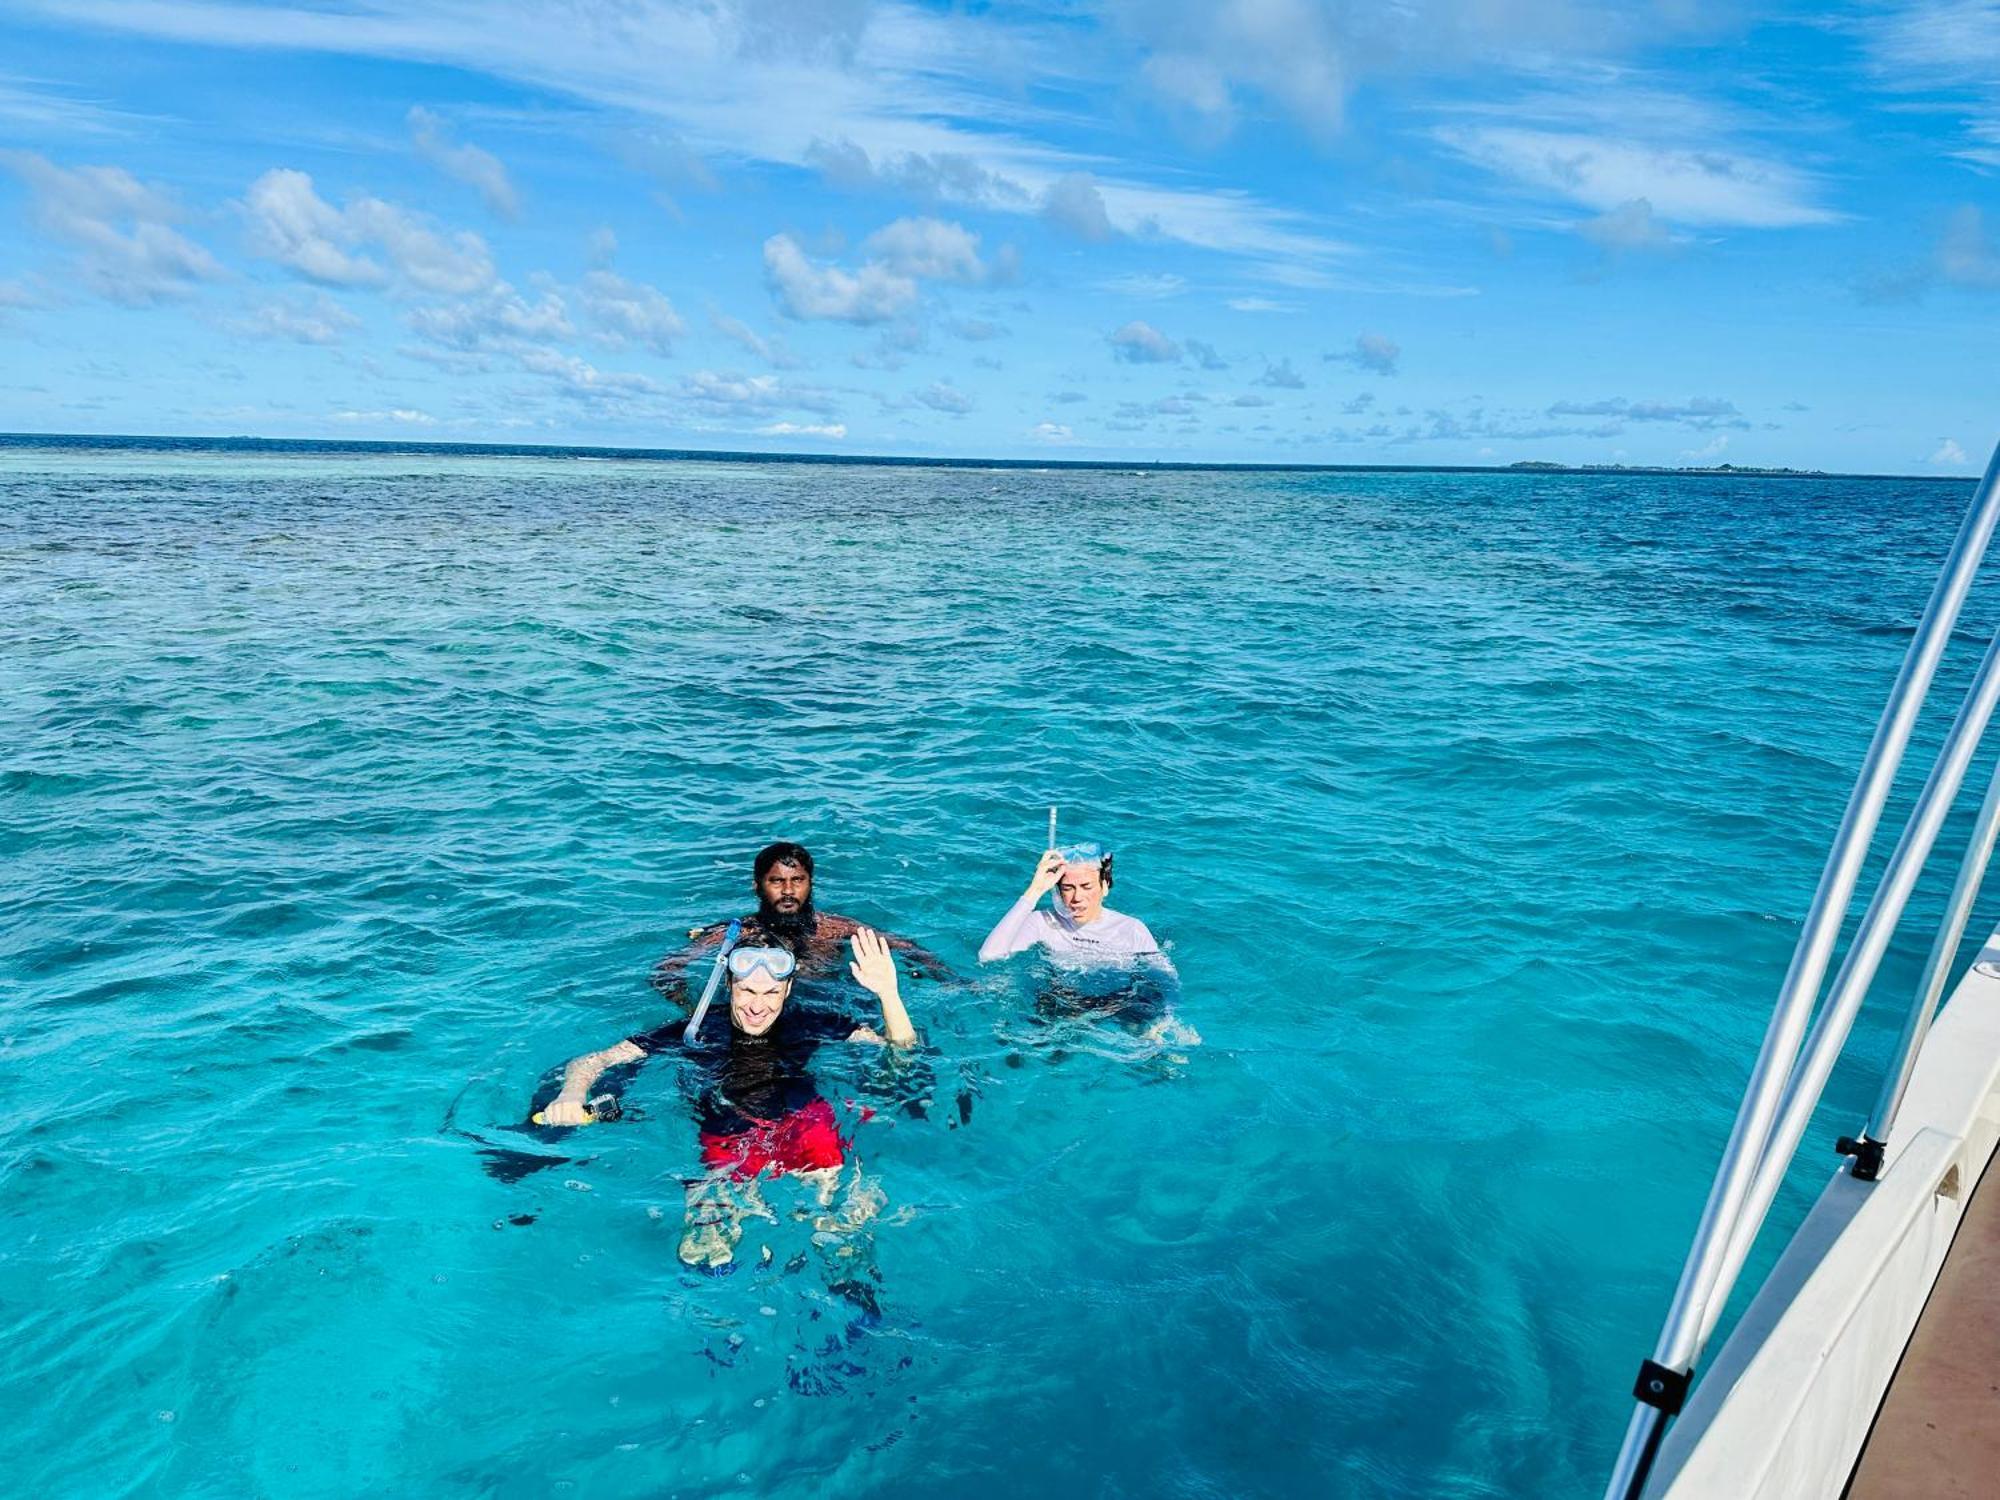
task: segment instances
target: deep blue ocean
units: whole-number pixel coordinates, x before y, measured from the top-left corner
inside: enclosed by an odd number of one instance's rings
[[[0,490],[0,1453],[18,1491],[76,1496],[622,1496],[1559,1497],[1600,1487],[1834,825],[1971,483],[1639,474],[1192,472],[751,463],[579,455],[1,442]],[[794,1182],[773,1183],[731,1276],[694,1274],[675,1255],[696,1133],[672,1058],[641,1071],[622,1119],[568,1137],[562,1164],[504,1181],[493,1143],[557,1152],[516,1127],[548,1068],[666,1018],[646,974],[694,925],[748,909],[751,854],[777,836],[814,850],[820,903],[927,942],[964,981],[905,985],[925,1046],[918,1085],[885,1080],[862,1049],[821,1053],[821,1085],[854,1119],[856,1169],[884,1206],[851,1243],[880,1277],[877,1317],[833,1291]],[[1188,1039],[1161,1047],[1103,1024],[1038,1025],[1032,963],[979,970],[976,945],[1027,879],[1054,803],[1065,834],[1116,848],[1115,906],[1145,919],[1179,967]],[[1868,1103],[1923,943],[1895,954],[1776,1217],[1794,1223]],[[1979,593],[1939,701],[1957,701],[1996,601]]]

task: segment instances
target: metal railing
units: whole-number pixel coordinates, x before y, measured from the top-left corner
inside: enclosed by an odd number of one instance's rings
[[[1725,1306],[1911,894],[2000,699],[2000,634],[1995,637],[1917,801],[1809,1036],[1807,1029],[1863,866],[1916,721],[2000,517],[2000,447],[1996,449],[1946,559],[1877,726],[1822,873],[1653,1354],[1642,1364],[1634,1390],[1636,1400],[1605,1500],[1640,1500],[1668,1423],[1684,1402],[1696,1365]],[[2000,829],[2000,771],[1996,771],[1874,1111],[1860,1138],[1840,1141],[1856,1177],[1872,1181]]]

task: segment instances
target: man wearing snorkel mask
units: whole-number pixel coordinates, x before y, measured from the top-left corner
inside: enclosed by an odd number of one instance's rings
[[[759,902],[756,913],[742,919],[745,942],[768,940],[789,948],[796,956],[802,978],[810,980],[837,977],[844,959],[844,944],[863,928],[855,918],[818,910],[813,902],[814,862],[811,853],[797,843],[779,840],[760,851],[753,862],[753,887]],[[685,975],[696,961],[715,954],[722,942],[729,923],[719,922],[692,932],[689,945],[661,961],[654,969],[651,984],[672,1002],[686,1004]],[[906,938],[883,933],[883,940],[926,978],[949,978],[952,972],[935,954]]]
[[[879,1028],[847,1012],[789,1004],[797,965],[791,950],[777,945],[738,946],[728,955],[728,1017],[707,1016],[693,1037],[688,1019],[678,1019],[573,1060],[565,1068],[561,1090],[537,1118],[547,1126],[581,1126],[594,1121],[589,1091],[606,1069],[640,1063],[657,1053],[678,1050],[693,1063],[701,1157],[708,1175],[688,1183],[687,1227],[679,1250],[684,1263],[715,1268],[730,1262],[744,1213],[767,1213],[756,1194],[755,1178],[797,1175],[813,1184],[822,1207],[829,1206],[847,1150],[830,1103],[819,1093],[808,1066],[817,1048],[831,1041],[905,1048],[918,1041],[900,995],[896,965],[886,940],[862,927],[851,938],[850,974],[880,1002]]]
[[[1040,857],[1030,884],[981,945],[979,959],[987,963],[1039,946],[1052,955],[1074,959],[1122,962],[1144,957],[1168,963],[1146,925],[1135,917],[1113,911],[1103,904],[1113,883],[1111,853],[1095,844],[1047,850]],[[1039,909],[1039,900],[1053,890],[1058,898],[1050,909]]]

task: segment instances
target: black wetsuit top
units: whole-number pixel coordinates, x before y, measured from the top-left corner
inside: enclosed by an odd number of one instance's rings
[[[678,1051],[696,1066],[696,1109],[703,1134],[729,1136],[748,1131],[760,1122],[778,1121],[811,1103],[818,1093],[809,1065],[816,1050],[828,1041],[845,1041],[865,1023],[846,1012],[788,1003],[770,1029],[761,1036],[748,1036],[734,1026],[727,1012],[711,1012],[692,1046],[684,1041],[688,1020],[680,1018],[626,1040],[649,1056],[670,1050]]]

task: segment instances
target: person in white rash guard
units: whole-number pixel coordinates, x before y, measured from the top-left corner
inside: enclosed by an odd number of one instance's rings
[[[981,962],[992,962],[1040,945],[1053,958],[1126,964],[1143,958],[1173,971],[1144,922],[1110,909],[1103,904],[1112,883],[1112,856],[1096,846],[1075,846],[1061,850],[1047,850],[1041,855],[1029,885],[984,941],[978,954]],[[1053,890],[1058,899],[1048,910],[1038,907],[1041,897]]]
[[[978,957],[988,963],[1039,947],[1062,972],[1043,985],[1035,1006],[1043,1020],[1058,1021],[1092,1017],[1107,1020],[1150,1042],[1189,1046],[1201,1043],[1200,1033],[1173,1016],[1173,1000],[1179,977],[1142,920],[1104,906],[1112,881],[1112,855],[1095,845],[1044,851],[1026,890],[983,943]],[[1048,910],[1037,905],[1052,890],[1058,898]]]

